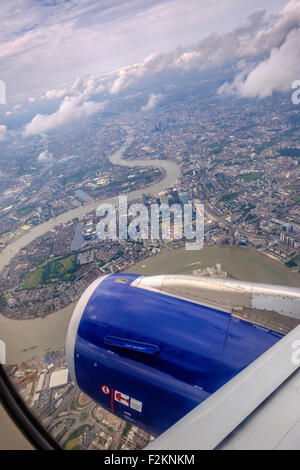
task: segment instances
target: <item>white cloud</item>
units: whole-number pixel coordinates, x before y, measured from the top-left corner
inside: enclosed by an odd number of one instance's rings
[[[32,135],[41,134],[56,128],[73,120],[77,120],[81,118],[93,115],[104,108],[106,103],[99,103],[91,101],[83,101],[83,96],[81,95],[71,97],[67,95],[60,105],[58,110],[54,113],[47,115],[38,114],[33,118],[31,122],[27,124],[23,133],[25,137]]]
[[[241,72],[238,72],[232,83],[226,83],[220,87],[219,93],[235,93],[244,97],[255,97],[262,98],[271,96],[274,91],[285,92],[291,90],[291,85],[293,81],[300,78],[300,4],[299,0],[291,0],[282,11],[277,20],[274,26],[266,31],[260,31],[253,37],[252,41],[245,46],[244,55],[257,56],[263,52],[267,57],[258,61],[249,71],[249,66],[245,63]]]
[[[37,160],[41,163],[51,163],[53,160],[53,154],[47,150],[45,150],[40,153]]]
[[[71,85],[65,84],[62,85],[57,89],[48,90],[45,94],[45,95],[40,98],[50,100],[52,99],[59,98],[63,97],[67,95],[71,95],[79,90],[79,87],[81,83],[81,81],[80,77],[77,77],[73,83]]]
[[[103,83],[103,78],[95,75],[91,75],[84,79],[77,77],[74,82],[61,84],[58,88],[46,91],[46,93],[40,98],[49,100],[61,98],[67,96],[79,96],[85,98],[87,98],[92,95],[96,95],[105,92],[106,88]]]
[[[244,57],[244,48],[252,38],[256,36],[266,24],[265,19],[265,11],[260,11],[251,15],[245,25],[236,29],[235,31],[221,35],[213,34],[193,45],[188,47],[181,47],[172,52],[163,54],[159,53],[151,54],[145,58],[143,62],[129,66],[123,68],[111,75],[112,79],[112,83],[110,87],[110,93],[115,94],[126,88],[141,78],[147,76],[165,71],[174,69],[183,70],[205,70],[219,67],[232,60]],[[258,49],[256,54],[260,55]]]
[[[112,81],[109,89],[111,94],[115,94],[128,87],[142,77],[173,69],[189,70],[193,69],[202,70],[212,69],[223,65],[230,61],[238,60],[237,73],[233,83],[226,83],[220,87],[219,93],[237,93],[242,96],[253,97],[264,97],[269,96],[275,91],[289,91],[292,81],[300,77],[300,0],[291,0],[283,9],[276,18],[267,19],[264,10],[256,12],[249,17],[247,23],[232,32],[221,35],[211,35],[192,46],[185,48],[179,48],[171,53],[163,54],[151,54],[141,63],[126,67],[111,75]]]
[[[149,97],[146,105],[141,107],[141,111],[148,111],[154,109],[158,103],[162,100],[163,96],[161,93],[156,94],[152,93]]]
[[[113,82],[109,89],[109,91],[113,96],[129,86],[134,82],[134,75],[133,70],[130,66],[128,69],[120,71],[117,77]]]
[[[28,99],[27,93],[47,99],[62,99],[72,96],[90,96],[104,92],[114,95],[127,88],[143,77],[167,70],[205,70],[220,66],[229,61],[251,58],[270,58],[272,50],[281,49],[291,31],[300,26],[299,0],[290,0],[276,20],[268,18],[264,10],[253,13],[256,8],[267,7],[269,12],[277,13],[285,0],[254,0],[250,1],[230,0],[223,2],[216,0],[143,0],[102,0],[78,0],[47,2],[37,2],[33,0],[14,0],[14,2],[0,2],[0,13],[5,29],[0,29],[0,75],[10,86],[10,95],[23,94]],[[28,132],[34,131],[37,123],[43,127],[63,118],[64,109],[49,116],[37,115]],[[101,77],[92,73],[109,70],[114,67],[119,69]],[[237,90],[236,83],[222,87],[221,92]],[[251,94],[256,87],[249,82],[243,91]],[[250,14],[248,21],[239,28],[240,19]],[[72,82],[73,76],[90,74],[86,80],[79,78]],[[248,76],[236,77],[240,87]],[[191,44],[197,40],[195,46],[183,47],[179,44]],[[152,54],[153,50],[161,50],[159,54]],[[265,70],[272,70],[270,64]],[[56,83],[63,83],[58,88]],[[215,30],[219,34],[211,34]],[[176,48],[173,52],[166,52]]]
[[[48,90],[47,98],[56,97],[58,92],[60,98],[69,95],[68,90],[56,89],[58,83],[71,81],[76,76],[102,72],[126,66],[126,64],[141,62],[143,57],[148,56],[155,50],[164,52],[169,51],[183,44],[191,44],[214,31],[219,32],[219,38],[225,37],[228,47],[235,37],[224,36],[224,32],[234,29],[240,21],[260,6],[261,0],[228,0],[224,2],[217,0],[141,0],[81,0],[37,2],[36,0],[15,0],[9,3],[3,0],[0,4],[0,15],[5,28],[0,28],[0,76],[10,87],[10,98],[36,96],[46,89]],[[202,62],[205,67],[205,50],[185,50],[182,56],[165,54],[157,65],[156,71],[167,66],[169,60],[175,64],[177,60],[188,67],[195,60],[198,65]],[[133,77],[127,73],[115,83],[111,83],[112,93],[130,83],[131,79],[137,79],[138,75]],[[284,0],[263,0],[271,12],[277,11]],[[219,54],[212,58],[211,64],[222,61],[222,48],[218,47]],[[144,71],[152,69],[145,65]]]

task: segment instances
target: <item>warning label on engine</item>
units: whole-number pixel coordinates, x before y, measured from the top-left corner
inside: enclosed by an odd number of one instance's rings
[[[130,406],[130,408],[139,412],[142,412],[142,402],[139,401],[123,393],[116,390],[114,392],[114,400],[128,407]]]
[[[118,391],[115,391],[114,399],[118,402],[121,403],[126,406],[129,406],[129,403],[130,397]]]
[[[135,410],[139,412],[143,411],[142,410],[142,402],[139,401],[133,398],[131,398],[130,403],[130,407]]]
[[[110,393],[110,389],[105,385],[104,384],[101,388],[103,393],[105,394],[109,394]]]

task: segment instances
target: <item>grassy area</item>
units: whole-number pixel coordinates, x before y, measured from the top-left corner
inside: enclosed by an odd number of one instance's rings
[[[7,299],[5,297],[1,292],[0,295],[0,307],[3,308],[7,305]]]
[[[62,277],[64,281],[68,281],[72,278],[72,274],[70,273],[64,273]]]
[[[34,210],[35,209],[31,206],[27,206],[22,208],[16,211],[19,215],[24,216],[28,214]]]
[[[250,202],[249,202],[245,204],[240,207],[240,209],[246,212],[248,212],[256,207],[255,205],[254,205]]]
[[[132,427],[133,426],[129,423],[126,423],[126,425],[123,431],[122,436],[123,439],[126,438],[127,435]],[[122,441],[121,438],[118,446],[118,450],[120,450],[122,446]]]
[[[73,438],[75,439],[70,440],[70,438],[64,446],[65,449],[68,450],[72,450],[77,446],[78,438]]]
[[[247,153],[240,153],[236,155],[237,158],[246,159],[251,157],[251,156],[250,152],[245,152]]]
[[[63,258],[60,260],[56,262],[57,266],[57,270],[62,273],[65,272],[72,270],[74,266],[75,256],[74,254],[70,255],[70,256]]]
[[[41,284],[54,285],[60,282],[71,280],[73,273],[76,268],[76,263],[75,256],[73,253],[72,255],[48,262],[46,265],[36,268],[33,272],[25,274],[20,289],[31,289],[36,287]]]
[[[73,431],[69,438],[65,443],[63,447],[63,448],[67,450],[71,450],[78,446],[78,440],[79,438],[84,432],[93,427],[93,426],[86,424],[81,426],[80,427]]]
[[[74,177],[67,178],[65,182],[66,184],[74,182],[74,183],[79,181],[79,176],[72,176]]]
[[[235,197],[239,194],[236,192],[228,194],[227,194],[221,197],[220,200],[225,202],[232,199],[237,198]]]
[[[43,268],[43,272],[42,281],[43,283],[47,283],[55,281],[66,280],[64,277],[66,274],[70,274],[74,271],[75,265],[75,256],[73,253],[72,255],[62,258],[48,262]]]
[[[73,409],[83,408],[87,407],[91,402],[91,399],[86,395],[81,392],[74,400],[74,404],[75,408]]]
[[[248,174],[243,174],[239,176],[242,179],[247,182],[254,181],[252,180],[257,180],[262,178],[262,174],[258,173],[246,173]]]
[[[296,255],[296,256],[286,263],[284,264],[290,268],[296,267],[300,267],[300,255]]]
[[[41,284],[42,283],[43,273],[43,269],[42,267],[38,267],[34,272],[28,273],[25,274],[23,282],[20,287],[22,289],[29,289],[34,288]]]
[[[286,185],[286,189],[290,191],[297,191],[300,187],[298,184],[291,184],[287,186]]]
[[[110,182],[105,186],[102,188],[106,188],[118,186],[124,186],[130,185],[135,182],[141,179],[145,179],[146,181],[147,182],[152,181],[151,180],[155,173],[156,173],[160,170],[157,169],[151,169],[146,172],[146,170],[142,170],[138,173],[132,177],[129,178],[128,176],[122,179],[116,181],[112,181]]]

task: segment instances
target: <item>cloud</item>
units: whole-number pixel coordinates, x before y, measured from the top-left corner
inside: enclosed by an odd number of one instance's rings
[[[58,89],[55,89],[49,90],[40,98],[50,100],[63,97],[67,95],[71,95],[79,90],[79,85],[81,84],[81,80],[78,76],[73,83],[71,85],[65,84],[61,85]]]
[[[62,98],[66,96],[77,96],[87,98],[92,95],[97,95],[107,90],[105,86],[104,86],[102,77],[94,75],[89,75],[87,78],[83,79],[81,77],[77,77],[74,82],[61,84],[58,88],[46,91],[44,95],[40,97],[43,99],[50,100]]]
[[[263,30],[259,30],[244,46],[243,54],[246,56],[259,56],[268,55],[275,48],[280,48],[285,41],[289,33],[294,29],[299,27],[300,23],[300,4],[299,0],[290,0],[287,4],[281,11],[277,17],[275,23]]]
[[[257,60],[249,71],[249,66],[246,62],[239,73],[238,72],[233,82],[223,84],[218,91],[220,93],[234,93],[244,97],[253,97],[264,98],[270,96],[275,92],[286,92],[290,90],[292,82],[300,77],[300,2],[297,0],[292,0],[286,6],[280,14],[274,26],[265,31],[259,31],[245,47],[243,51],[243,56],[257,56],[263,53],[267,56],[261,60]]]
[[[0,141],[5,139],[7,135],[7,127],[4,125],[0,125]]]
[[[129,86],[134,83],[134,72],[132,67],[129,67],[120,71],[118,74],[117,78],[115,78],[112,84],[109,89],[109,92],[113,95],[114,95],[118,93]]]
[[[124,67],[128,64],[140,62],[154,51],[158,50],[164,52],[172,50],[182,44],[192,44],[214,31],[218,31],[219,53],[210,63],[222,61],[222,45],[219,40],[223,36],[229,46],[231,41],[235,42],[235,36],[224,36],[224,32],[234,29],[240,20],[255,10],[262,0],[253,0],[249,2],[237,0],[228,0],[224,3],[217,0],[150,0],[87,0],[57,0],[39,2],[35,0],[15,0],[11,2],[0,1],[0,15],[5,28],[0,29],[0,77],[10,85],[10,99],[18,100],[22,97],[44,95],[46,100],[55,97],[62,98],[69,95],[68,86],[57,89],[57,84],[70,82],[75,76],[103,72]],[[156,64],[156,70],[176,64],[189,67],[193,62],[205,65],[205,51],[186,49],[180,57],[176,54],[162,54]],[[150,73],[153,62],[137,70],[133,76],[127,71],[113,77],[109,87],[113,95],[138,78],[138,73]],[[264,0],[270,10],[277,11],[284,0]],[[48,90],[47,95],[41,90]],[[255,15],[253,21],[257,22]]]
[[[0,2],[0,13],[5,29],[0,30],[0,75],[10,86],[10,96],[20,93],[27,100],[29,96],[41,96],[47,100],[84,96],[87,103],[89,97],[101,93],[115,95],[135,84],[141,78],[169,70],[204,70],[216,68],[230,62],[251,58],[257,60],[256,65],[271,58],[272,51],[283,47],[291,31],[299,27],[299,0],[291,0],[276,18],[267,16],[270,12],[277,13],[284,0],[240,2],[240,0],[228,0],[224,3],[217,0],[190,0],[186,2],[182,0],[102,0],[81,0],[37,2],[33,0],[16,0],[12,2]],[[255,75],[243,88],[243,83],[247,80],[248,74],[237,72],[235,83],[224,85],[220,92],[254,93]],[[63,118],[64,109],[49,116],[36,115],[34,124],[26,131],[30,132],[40,125],[46,127]],[[276,63],[274,52],[273,65],[265,64],[265,73],[270,73]],[[250,14],[243,26],[237,26],[240,20]],[[282,88],[283,78],[280,83],[274,84],[273,90]],[[262,3],[268,10],[255,11]],[[76,105],[76,113],[84,105]],[[89,76],[85,79],[79,78],[82,74]],[[291,60],[287,63],[292,73]],[[265,92],[258,90],[258,97]],[[163,52],[152,54],[156,49]],[[194,44],[185,47],[179,44]],[[93,75],[101,70],[102,75]],[[114,72],[104,72],[114,68]],[[218,30],[218,34],[210,33]]]
[[[37,161],[41,163],[51,163],[53,160],[53,154],[49,152],[47,151],[49,150],[44,150],[46,151],[42,151],[39,155]]]
[[[158,103],[162,100],[163,96],[161,93],[156,94],[152,93],[149,97],[146,105],[141,107],[141,111],[148,111],[154,109]]]
[[[83,95],[76,96],[66,96],[60,105],[57,111],[48,115],[37,114],[26,126],[22,136],[26,137],[33,135],[42,134],[74,120],[77,120],[81,118],[90,116],[104,109],[106,103],[102,102],[102,103],[90,101],[84,101]]]
[[[178,47],[176,50],[169,53],[154,53],[146,57],[142,63],[135,64],[123,68],[111,75],[113,80],[109,90],[111,94],[116,94],[128,87],[143,77],[169,70],[197,70],[201,71],[209,69],[213,69],[224,65],[229,61],[240,59],[248,55],[244,50],[248,43],[261,32],[262,28],[266,26],[265,11],[263,10],[250,15],[245,25],[238,28],[232,32],[221,35],[213,34],[195,44],[188,47]],[[255,55],[253,49],[251,55]],[[261,53],[257,50],[257,54]]]
[[[265,10],[258,11],[250,15],[247,22],[233,31],[222,35],[213,34],[193,45],[185,48],[178,48],[173,52],[165,54],[151,54],[141,63],[126,67],[112,75],[113,80],[109,90],[111,94],[116,94],[138,81],[142,77],[168,70],[176,69],[183,70],[206,70],[216,68],[233,61],[237,61],[236,74],[233,83],[225,83],[219,88],[218,93],[233,93],[245,97],[266,97],[277,91],[290,91],[292,81],[300,77],[300,0],[291,0],[276,17],[266,18]]]

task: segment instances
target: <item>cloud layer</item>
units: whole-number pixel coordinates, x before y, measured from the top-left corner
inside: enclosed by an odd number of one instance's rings
[[[23,134],[26,138],[31,135],[43,134],[50,130],[54,129],[71,121],[80,119],[81,118],[93,115],[101,110],[105,108],[105,103],[101,103],[90,101],[84,101],[84,96],[80,94],[77,96],[66,96],[55,113],[47,115],[37,114],[26,126]]]
[[[183,44],[191,44],[217,30],[220,38],[225,31],[235,29],[241,20],[260,7],[261,0],[227,0],[223,2],[216,0],[116,0],[67,0],[44,1],[28,0],[15,0],[11,2],[0,0],[0,12],[2,23],[6,27],[0,28],[0,76],[8,85],[8,102],[11,102],[16,94],[25,98],[32,97],[46,88],[51,91],[59,83],[72,81],[73,77],[108,71],[134,63],[141,63],[144,58],[156,51],[164,52],[172,50]],[[111,88],[112,94],[131,79],[126,73],[117,77]],[[284,0],[263,0],[269,12],[276,12],[284,4]],[[187,55],[180,58],[183,64],[193,58]],[[65,91],[60,90],[63,97]],[[47,98],[54,96],[49,93]],[[228,35],[227,42],[231,41]]]
[[[244,97],[256,97],[263,98],[271,95],[275,91],[285,92],[290,90],[292,82],[300,77],[300,4],[299,0],[291,0],[282,11],[278,17],[274,26],[262,31],[258,31],[239,53],[239,57],[257,57],[266,56],[263,60],[259,60],[249,72],[247,63],[245,61],[241,71],[237,74],[233,83],[226,83],[220,88],[219,93],[236,93]]]
[[[147,34],[154,38],[158,32],[158,25],[178,29],[182,17],[184,28],[194,15],[198,23],[205,24],[203,18],[214,21],[215,11],[225,19],[229,12],[238,12],[241,4],[240,0],[229,0],[221,4],[216,0],[191,0],[187,3],[180,0],[149,1],[145,0],[116,0],[115,7],[107,0],[100,3],[95,0],[76,0],[51,2],[39,7],[35,2],[32,9],[25,8],[26,0],[15,1],[23,17],[14,14],[8,4],[2,5],[0,0],[0,13],[5,20],[8,33],[4,34],[0,28],[0,73],[2,58],[7,69],[16,73],[23,70],[22,80],[26,83],[27,69],[33,82],[39,78],[39,70],[48,70],[48,64],[60,75],[60,70],[78,77],[70,81],[64,80],[59,86],[55,86],[34,95],[30,92],[26,98],[26,105],[38,106],[38,97],[46,102],[53,100],[57,105],[57,110],[49,114],[36,114],[23,130],[23,136],[42,134],[74,120],[90,116],[104,109],[109,99],[138,83],[142,78],[167,71],[212,70],[227,64],[234,64],[235,78],[231,83],[223,83],[218,93],[233,93],[243,97],[266,97],[277,91],[289,91],[292,82],[300,77],[300,0],[290,0],[279,13],[270,16],[265,10],[252,11],[247,20],[230,31],[217,34],[211,34],[192,45],[178,47],[170,52],[150,53],[142,60],[108,71],[94,72],[84,78],[77,74],[72,74],[79,57],[83,64],[89,64],[85,71],[101,69],[96,59],[111,51],[113,56],[117,48],[120,57],[123,50],[122,36],[131,29],[132,47],[131,52],[139,48],[138,40]],[[146,112],[154,108],[163,97],[160,93],[152,93],[141,110]],[[282,5],[282,0],[265,0],[265,5]],[[17,113],[19,104],[6,111],[6,116]],[[5,138],[7,129],[0,131],[0,139]],[[141,49],[146,52],[151,41]],[[125,56],[123,61],[130,59],[130,54]],[[9,35],[9,31],[18,31],[18,33]],[[253,0],[252,5],[258,4],[258,0]],[[27,0],[30,5],[32,0]]]
[[[247,22],[233,31],[222,35],[213,34],[193,45],[188,47],[181,47],[169,53],[153,53],[146,57],[142,62],[127,66],[99,77],[94,77],[93,89],[98,80],[97,92],[107,90],[111,95],[115,95],[136,83],[142,78],[168,70],[206,70],[220,67],[229,62],[238,62],[236,78],[232,83],[226,83],[220,88],[219,93],[236,93],[241,96],[254,97],[264,97],[269,96],[275,91],[286,91],[290,89],[292,81],[300,76],[300,50],[299,46],[300,32],[300,0],[291,0],[276,17],[267,18],[265,10],[258,11],[250,15]],[[63,88],[57,93],[66,93]]]
[[[161,93],[155,94],[156,93],[152,93],[149,97],[146,105],[141,107],[141,111],[148,111],[154,109],[161,100],[162,100],[163,96]]]

